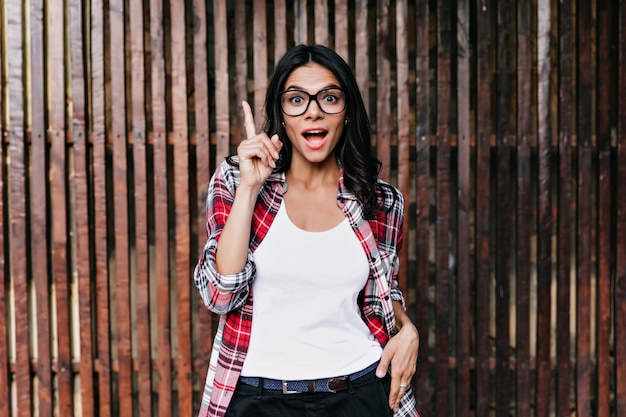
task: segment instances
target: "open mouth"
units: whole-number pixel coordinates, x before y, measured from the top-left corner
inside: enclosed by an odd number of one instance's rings
[[[305,142],[309,148],[315,150],[320,148],[324,145],[328,131],[324,129],[311,129],[303,132],[302,134],[305,139]]]

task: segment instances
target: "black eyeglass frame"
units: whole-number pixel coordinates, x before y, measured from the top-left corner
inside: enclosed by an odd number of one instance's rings
[[[347,101],[345,98],[345,89],[338,87],[327,87],[320,90],[315,94],[310,94],[307,92],[300,89],[293,89],[284,90],[279,93],[279,102],[281,110],[284,114],[291,117],[295,117],[300,116],[305,113],[310,105],[312,100],[315,100],[319,109],[326,114],[333,115],[341,113],[346,109],[347,105]],[[317,97],[321,93],[330,90],[337,90],[341,91],[343,95],[344,105],[340,111],[334,112],[328,112],[323,109],[319,102]],[[301,93],[309,98],[307,104],[302,112],[297,114],[289,114],[284,110],[283,105],[282,96],[290,92],[296,92]]]

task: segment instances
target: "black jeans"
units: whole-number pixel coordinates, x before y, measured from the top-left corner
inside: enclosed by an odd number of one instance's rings
[[[348,389],[334,393],[310,393],[284,394],[280,391],[274,391],[239,383],[229,406],[226,417],[380,417],[393,416],[393,412],[388,405],[388,397],[390,389],[390,376],[381,379],[375,376],[375,370],[353,381],[348,381]]]

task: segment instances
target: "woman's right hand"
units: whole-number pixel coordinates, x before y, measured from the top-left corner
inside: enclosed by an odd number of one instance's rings
[[[238,147],[237,151],[239,162],[241,185],[247,185],[251,187],[260,187],[268,178],[276,166],[275,162],[279,157],[279,153],[283,145],[277,134],[273,135],[270,139],[265,132],[257,134],[254,119],[250,105],[246,101],[242,101],[242,106],[244,117],[244,126],[246,133],[247,139],[242,141]]]

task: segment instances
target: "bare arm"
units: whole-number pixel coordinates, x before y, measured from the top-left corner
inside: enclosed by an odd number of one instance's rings
[[[247,102],[243,102],[244,120],[244,125],[248,139],[242,141],[238,148],[239,165],[241,178],[240,184],[236,191],[232,207],[219,240],[216,253],[216,262],[219,273],[225,275],[238,273],[246,265],[250,235],[251,221],[256,200],[261,187],[275,168],[275,161],[279,156],[279,152],[282,147],[282,143],[276,134],[270,139],[264,132],[256,134],[254,121],[250,107]]]

